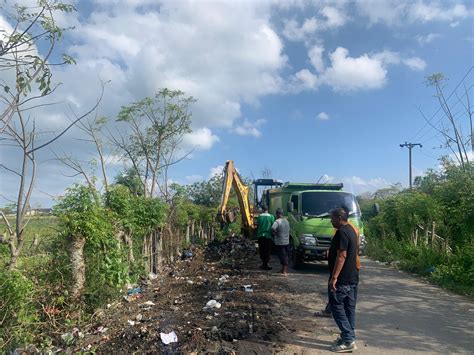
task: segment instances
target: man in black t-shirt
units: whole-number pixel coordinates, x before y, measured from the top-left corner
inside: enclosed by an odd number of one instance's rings
[[[348,212],[342,208],[337,208],[331,212],[331,223],[337,230],[332,240],[329,251],[328,260],[330,275],[328,290],[329,302],[333,317],[341,332],[341,336],[337,340],[332,350],[336,352],[349,352],[356,349],[355,342],[355,312],[357,296],[357,290],[359,279],[359,274],[357,258],[358,252],[357,236],[355,230],[348,224]]]

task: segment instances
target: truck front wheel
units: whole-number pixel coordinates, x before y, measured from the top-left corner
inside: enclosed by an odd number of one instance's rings
[[[301,267],[303,263],[303,259],[302,256],[294,246],[292,239],[290,242],[290,255],[293,269],[297,269]]]

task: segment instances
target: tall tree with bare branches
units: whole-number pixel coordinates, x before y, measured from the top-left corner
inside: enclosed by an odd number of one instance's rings
[[[12,150],[19,156],[19,160],[9,165],[2,162],[0,166],[3,170],[16,176],[18,182],[15,201],[16,207],[15,222],[13,226],[4,214],[0,215],[7,226],[8,234],[3,242],[9,244],[10,254],[9,268],[14,269],[25,242],[25,229],[30,219],[30,202],[38,173],[37,152],[49,146],[63,135],[72,127],[95,110],[100,102],[102,95],[91,109],[83,113],[77,114],[66,127],[47,135],[42,126],[42,120],[36,118],[37,109],[50,104],[45,101],[61,84],[52,84],[52,66],[75,63],[73,59],[67,55],[63,56],[63,61],[56,63],[51,61],[57,41],[61,39],[66,29],[56,25],[55,17],[58,13],[75,11],[73,6],[57,1],[39,0],[36,6],[24,6],[16,4],[11,8],[6,9],[6,5],[2,10],[13,10],[7,12],[13,24],[11,28],[0,32],[1,43],[0,54],[0,68],[2,72],[0,101],[2,105],[0,109],[0,147]],[[42,56],[38,48],[40,41],[46,50]]]

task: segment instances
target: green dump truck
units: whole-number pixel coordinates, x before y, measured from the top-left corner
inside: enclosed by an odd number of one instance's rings
[[[352,225],[359,229],[360,236],[360,250],[364,250],[365,244],[360,208],[355,197],[352,193],[342,191],[344,184],[285,183],[280,186],[263,191],[260,205],[268,206],[270,213],[275,213],[277,208],[282,208],[290,224],[290,241],[291,257],[294,267],[298,267],[305,261],[327,259],[326,252],[329,248],[333,236],[335,232],[330,220],[330,211],[335,208],[344,206],[348,208],[350,212],[349,220]]]

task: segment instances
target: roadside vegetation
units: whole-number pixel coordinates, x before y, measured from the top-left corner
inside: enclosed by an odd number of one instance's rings
[[[404,270],[426,276],[431,282],[462,294],[474,296],[474,165],[462,167],[448,160],[443,160],[441,170],[428,172],[426,176],[417,178],[412,190],[402,190],[397,186],[379,191],[373,195],[360,198],[361,206],[365,214],[368,239],[368,255],[377,260],[393,263]],[[380,213],[375,215],[373,209],[374,202],[380,205]]]

